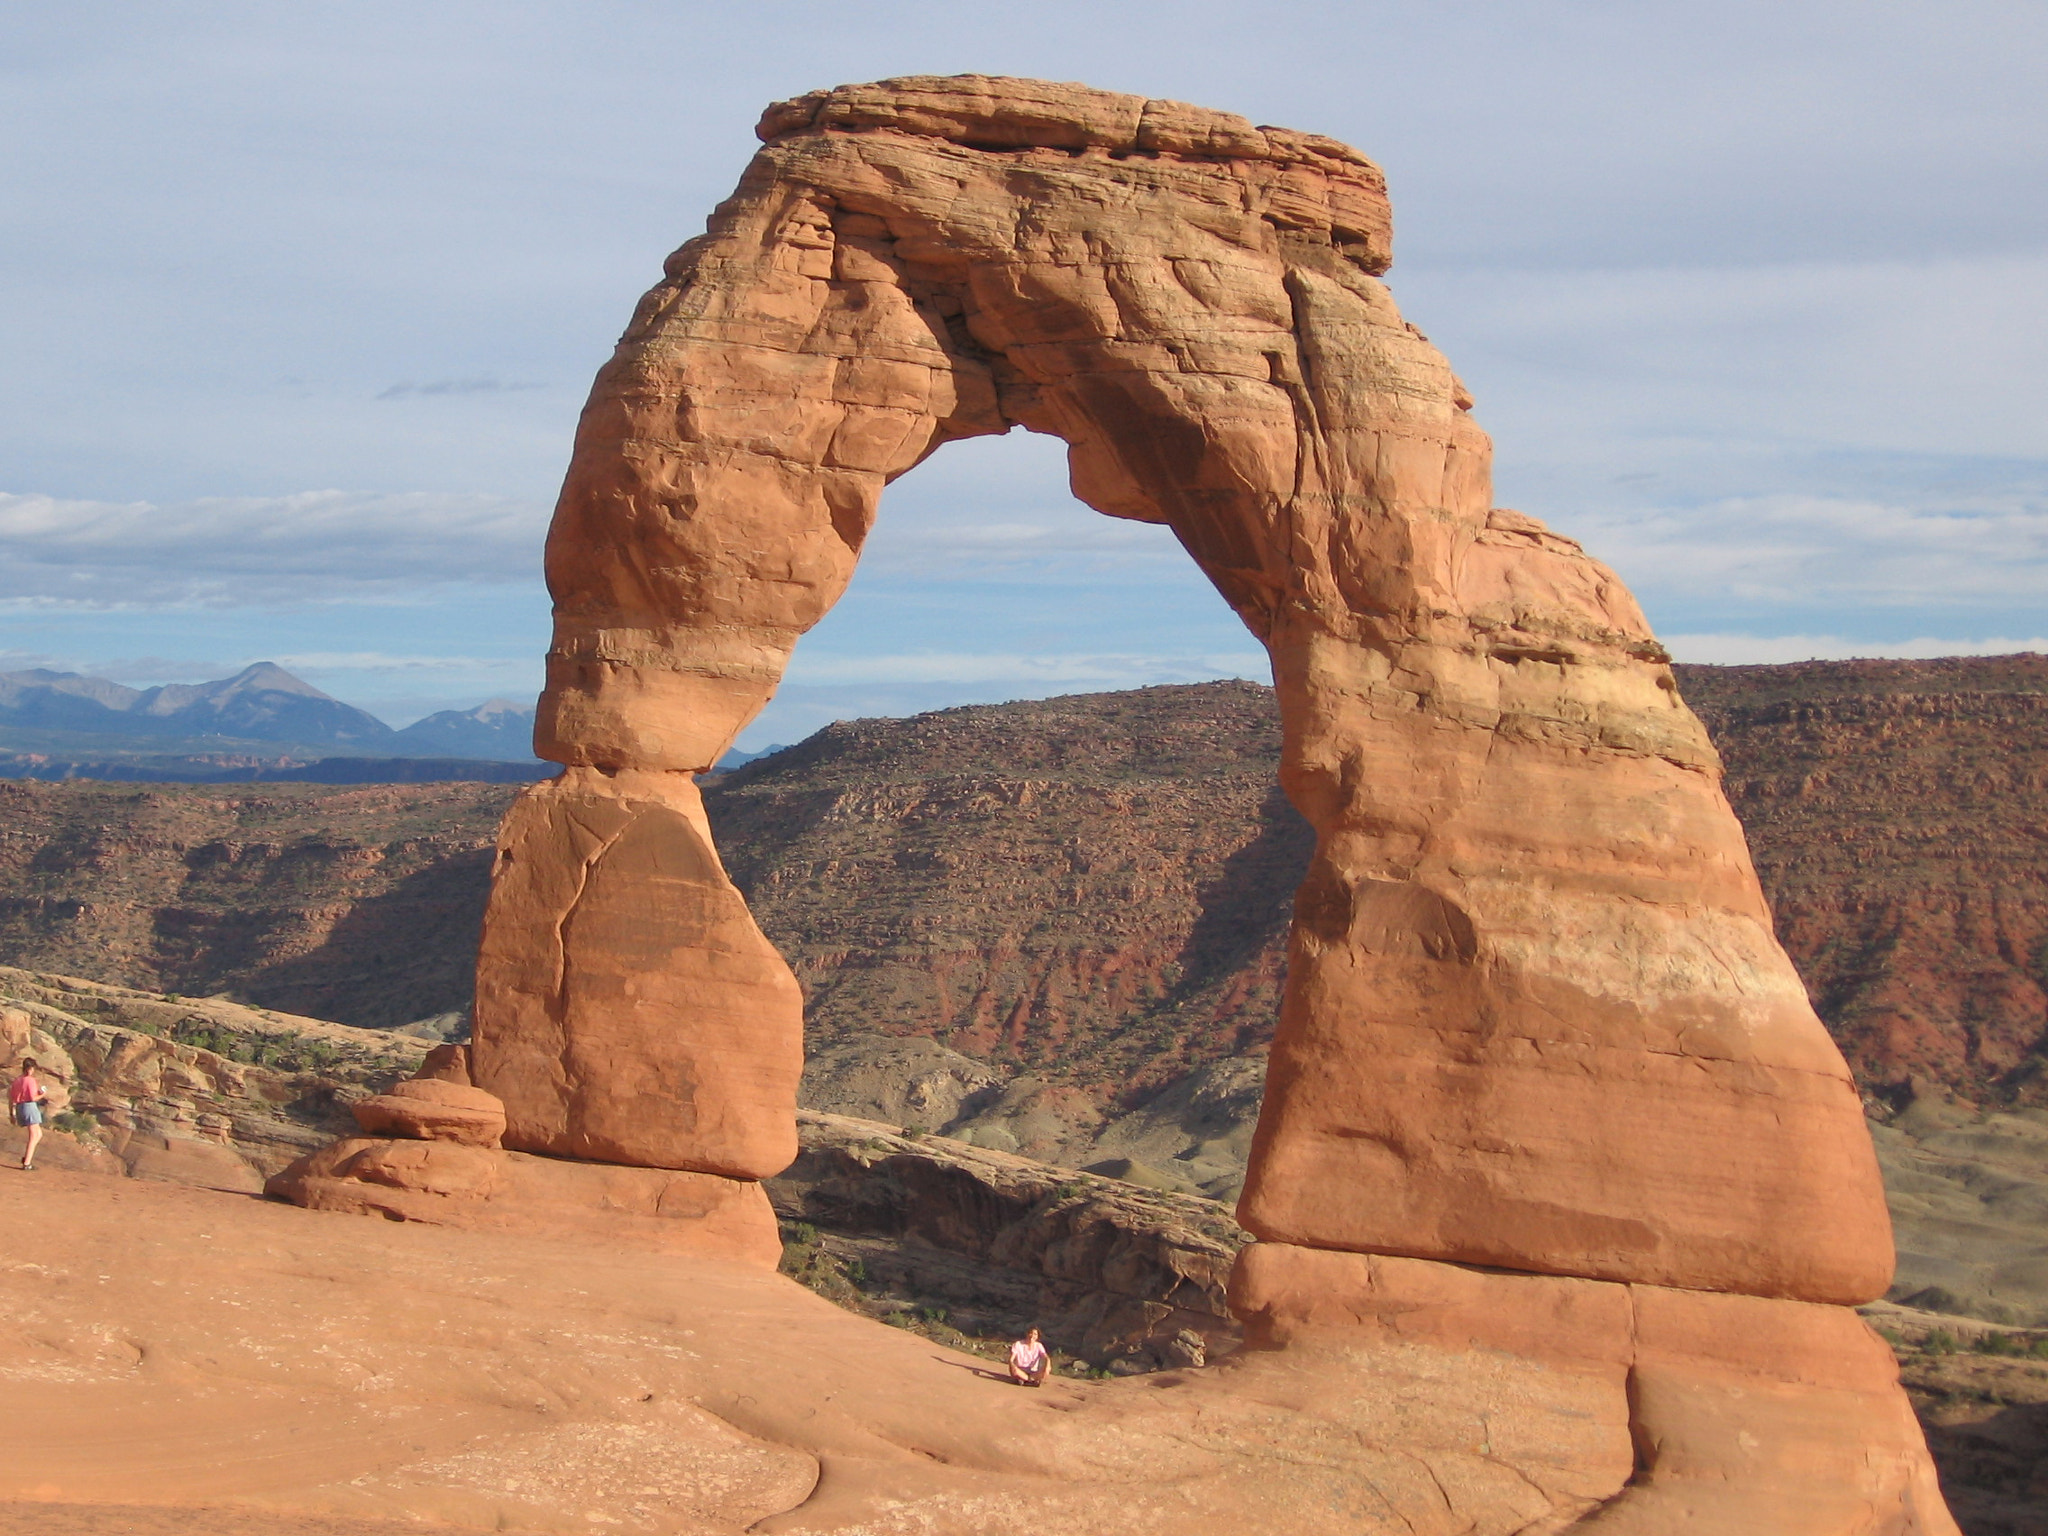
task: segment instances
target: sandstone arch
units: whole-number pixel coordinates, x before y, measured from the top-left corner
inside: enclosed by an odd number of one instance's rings
[[[1297,907],[1286,1005],[1241,1218],[1266,1243],[1837,1304],[1880,1295],[1891,1269],[1888,1222],[1854,1087],[1776,941],[1711,749],[1630,594],[1572,541],[1490,503],[1489,446],[1444,358],[1401,317],[1384,284],[1391,224],[1380,172],[1345,145],[1176,104],[1033,82],[966,77],[841,88],[771,107],[741,185],[642,302],[585,410],[547,554],[558,619],[537,741],[565,774],[525,795],[508,822],[480,961],[474,1077],[507,1103],[509,1147],[757,1179],[789,1160],[801,1038],[797,987],[723,875],[692,783],[767,700],[796,641],[844,589],[886,483],[950,440],[1024,426],[1068,441],[1076,495],[1105,513],[1167,524],[1271,654],[1285,722],[1284,788],[1319,831],[1319,851]]]

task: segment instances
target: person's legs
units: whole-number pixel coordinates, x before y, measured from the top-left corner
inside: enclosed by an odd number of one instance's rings
[[[40,1121],[33,1121],[27,1128],[27,1138],[22,1165],[24,1169],[33,1167],[35,1154],[43,1133]]]

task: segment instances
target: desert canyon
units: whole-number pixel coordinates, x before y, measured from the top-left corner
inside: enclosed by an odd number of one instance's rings
[[[11,1370],[44,1405],[18,1430],[8,1492],[50,1530],[511,1531],[1813,1533],[1955,1532],[1890,1349],[1855,1311],[1892,1285],[1894,1240],[1862,1095],[1779,939],[1713,745],[1628,591],[1572,540],[1491,501],[1490,445],[1456,376],[1388,294],[1391,219],[1379,170],[1344,144],[1178,104],[1042,82],[957,76],[841,87],[770,107],[741,186],[643,300],[584,412],[546,555],[557,617],[538,745],[564,772],[517,795],[498,834],[467,1046],[439,1044],[399,1081],[365,1055],[324,1136],[276,1114],[268,1202],[105,1179],[84,1164],[6,1186],[12,1227],[54,1236],[5,1260]],[[1075,494],[1104,514],[1166,525],[1271,656],[1279,716],[1278,776],[1307,864],[1286,934],[1276,1033],[1235,1207],[1248,1244],[1119,1240],[1185,1271],[1187,1364],[1020,1394],[962,1355],[832,1306],[776,1273],[784,1245],[767,1185],[798,1163],[805,993],[727,873],[699,783],[771,695],[794,645],[845,589],[886,485],[949,441],[1023,427],[1067,442]],[[237,1092],[285,1106],[312,1091],[282,1063],[239,1074]],[[8,1043],[87,1052],[20,1011]],[[1197,1322],[1222,1306],[1237,1340],[1211,1364]],[[133,1155],[187,1156],[136,1110]],[[320,1029],[276,1015],[278,1038],[304,1054]],[[150,1053],[113,1030],[90,1049]]]

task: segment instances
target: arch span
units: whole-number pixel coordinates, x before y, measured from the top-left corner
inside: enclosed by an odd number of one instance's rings
[[[1283,785],[1320,837],[1295,916],[1287,993],[1241,1219],[1269,1242],[1838,1303],[1880,1295],[1890,1274],[1889,1226],[1855,1088],[1777,942],[1711,747],[1631,596],[1575,543],[1490,502],[1490,447],[1445,359],[1400,314],[1385,285],[1391,219],[1379,170],[1345,145],[1176,104],[1039,82],[960,77],[841,88],[771,107],[741,185],[642,302],[587,405],[547,551],[557,618],[537,745],[566,772],[526,794],[507,823],[480,962],[474,1073],[508,1104],[508,1146],[760,1178],[793,1156],[802,1000],[720,868],[690,774],[712,764],[773,691],[794,644],[844,590],[886,484],[948,441],[1022,426],[1068,442],[1075,494],[1106,514],[1166,524],[1271,655],[1285,727]]]

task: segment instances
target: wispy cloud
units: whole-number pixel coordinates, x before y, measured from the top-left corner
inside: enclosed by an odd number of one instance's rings
[[[1716,594],[1740,603],[1771,603],[1811,611],[1847,606],[1892,609],[2048,603],[2048,495],[2025,488],[1958,498],[1925,491],[1886,498],[1788,494],[1720,499],[1697,505],[1587,514],[1567,528],[1643,594],[1683,591],[1694,608],[1711,604]]]
[[[545,388],[541,383],[505,381],[487,377],[434,380],[422,383],[402,382],[390,385],[375,396],[376,400],[394,400],[415,397],[456,396],[530,391]]]
[[[1264,653],[1253,648],[1237,653],[1184,656],[1131,653],[1060,654],[1020,654],[928,653],[849,655],[808,658],[800,648],[791,664],[787,680],[792,687],[816,687],[837,684],[933,684],[1016,685],[1023,689],[1084,684],[1109,688],[1236,677],[1270,678],[1270,668]]]
[[[0,493],[0,602],[92,607],[242,606],[375,599],[455,582],[500,583],[532,579],[538,569],[548,512],[538,503],[502,497],[418,492],[376,494],[323,490],[272,497],[206,498],[174,504],[115,503]]]
[[[500,669],[509,664],[526,665],[527,657],[511,663],[505,657],[423,654],[393,654],[372,651],[352,652],[296,652],[286,651],[269,658],[287,669],[381,673],[433,672]]]
[[[1961,655],[1988,656],[2048,652],[2048,637],[1972,640],[1927,637],[1900,642],[1874,642],[1813,635],[1758,636],[1737,634],[1676,634],[1663,637],[1666,647],[1677,661],[1726,665],[1771,664],[1802,661],[1887,658],[1900,659],[1926,659]]]

